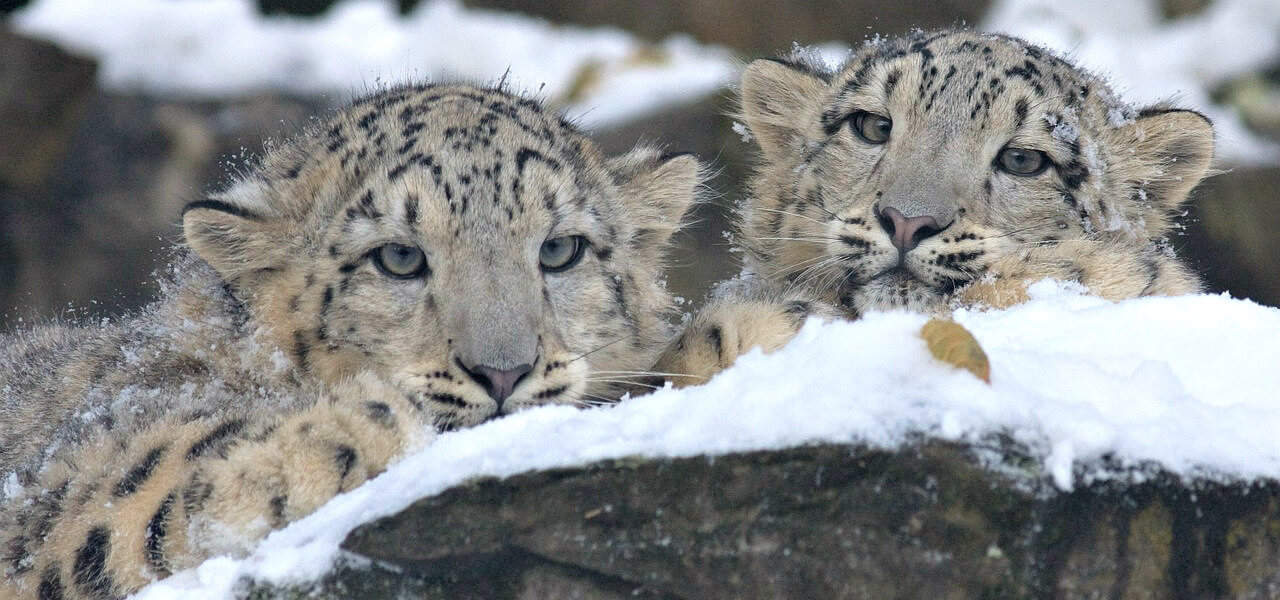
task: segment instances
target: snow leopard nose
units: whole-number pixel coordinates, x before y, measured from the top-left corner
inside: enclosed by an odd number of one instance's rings
[[[877,218],[881,226],[889,235],[893,245],[903,252],[911,251],[924,239],[932,236],[942,231],[936,218],[930,215],[906,217],[897,209],[890,207],[886,207],[877,211]]]
[[[532,369],[532,364],[522,364],[510,369],[498,369],[485,365],[467,365],[459,359],[458,364],[470,378],[486,390],[489,396],[497,402],[499,414],[501,411],[503,402],[510,396],[514,389]]]

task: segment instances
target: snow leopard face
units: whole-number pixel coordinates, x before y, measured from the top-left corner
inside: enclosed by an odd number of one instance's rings
[[[984,277],[999,277],[1021,263],[1021,275],[1035,278],[1038,263],[1045,265],[1043,274],[1087,281],[1089,270],[1108,269],[1107,262],[1123,262],[1133,290],[1178,288],[1158,281],[1168,273],[1186,277],[1182,268],[1161,267],[1169,253],[1156,251],[1191,188],[1205,175],[1212,154],[1213,132],[1208,120],[1196,113],[1159,107],[1136,111],[1119,102],[1104,82],[1042,49],[1012,37],[946,30],[866,44],[834,71],[802,56],[752,62],[741,79],[741,114],[764,154],[741,225],[757,271],[774,279],[810,287],[853,313],[898,307],[932,311],[948,305],[959,290]],[[1051,259],[1035,254],[1042,249],[1054,249]]]
[[[184,216],[187,240],[217,270],[300,371],[332,383],[370,370],[392,380],[417,404],[431,409],[445,428],[468,425],[533,404],[586,402],[607,392],[607,383],[591,381],[593,371],[647,369],[667,335],[668,296],[658,282],[664,246],[692,202],[701,167],[691,156],[664,157],[645,148],[607,161],[586,137],[535,102],[498,91],[464,86],[421,86],[389,89],[356,102],[313,131],[270,151],[262,167],[220,195],[190,205]]]

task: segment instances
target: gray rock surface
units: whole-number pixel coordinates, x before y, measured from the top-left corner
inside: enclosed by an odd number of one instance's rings
[[[705,458],[609,461],[582,468],[530,473],[502,480],[481,479],[420,501],[399,514],[361,527],[343,545],[355,558],[319,584],[286,589],[245,585],[245,595],[254,598],[698,598],[1275,598],[1280,592],[1280,487],[1275,483],[1184,483],[1154,469],[1145,471],[1140,483],[1101,482],[1063,493],[1050,489],[1025,456],[1013,448],[981,448],[929,441],[895,452],[831,445]],[[977,459],[1002,454],[997,466]]]

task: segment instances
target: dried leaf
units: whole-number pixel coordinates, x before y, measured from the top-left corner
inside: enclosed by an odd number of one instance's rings
[[[920,332],[933,356],[941,361],[969,371],[985,382],[990,383],[990,366],[988,358],[980,345],[970,332],[956,322],[934,318],[926,323]]]

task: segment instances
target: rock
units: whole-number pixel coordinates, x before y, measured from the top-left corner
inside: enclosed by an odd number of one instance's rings
[[[92,92],[66,139],[66,150],[43,172],[30,171],[24,186],[0,185],[0,277],[8,285],[0,285],[0,330],[22,319],[57,315],[73,319],[116,314],[136,308],[149,300],[155,288],[153,273],[166,267],[174,244],[181,239],[178,223],[183,205],[220,186],[252,159],[267,137],[291,132],[311,115],[322,110],[323,102],[266,96],[219,102],[168,100]]]
[[[1138,483],[1098,482],[1064,493],[1050,488],[1016,449],[979,448],[930,440],[896,452],[851,446],[827,445],[722,456],[658,460],[620,459],[587,466],[475,481],[422,500],[400,513],[355,530],[343,545],[352,558],[322,582],[291,588],[245,585],[249,598],[366,598],[395,596],[433,598],[882,598],[1201,597],[1271,598],[1280,591],[1280,486],[1276,482],[1224,484],[1200,481],[1190,485],[1150,468]],[[977,459],[1000,453],[1006,457],[995,465]]]
[[[1228,291],[1235,297],[1245,297],[1270,306],[1280,305],[1280,248],[1280,214],[1275,211],[1277,192],[1280,188],[1280,167],[1260,167],[1256,168],[1240,168],[1209,178],[1193,194],[1193,202],[1189,205],[1188,226],[1185,237],[1173,239],[1175,244],[1205,278],[1210,290],[1215,292]]]
[[[0,107],[0,140],[6,140],[0,146],[0,185],[11,187],[28,187],[41,183],[65,151],[71,134],[85,105],[95,88],[96,62],[68,53],[51,43],[22,36],[0,28]]]
[[[645,38],[657,40],[675,33],[688,34],[702,42],[719,44],[757,55],[789,50],[793,43],[810,44],[836,40],[855,44],[874,34],[896,35],[916,26],[925,29],[976,23],[986,12],[989,0],[941,0],[925,3],[906,3],[889,0],[705,0],[697,2],[599,2],[591,0],[467,0],[466,5],[537,15],[558,22],[592,26],[607,25],[624,28]]]

